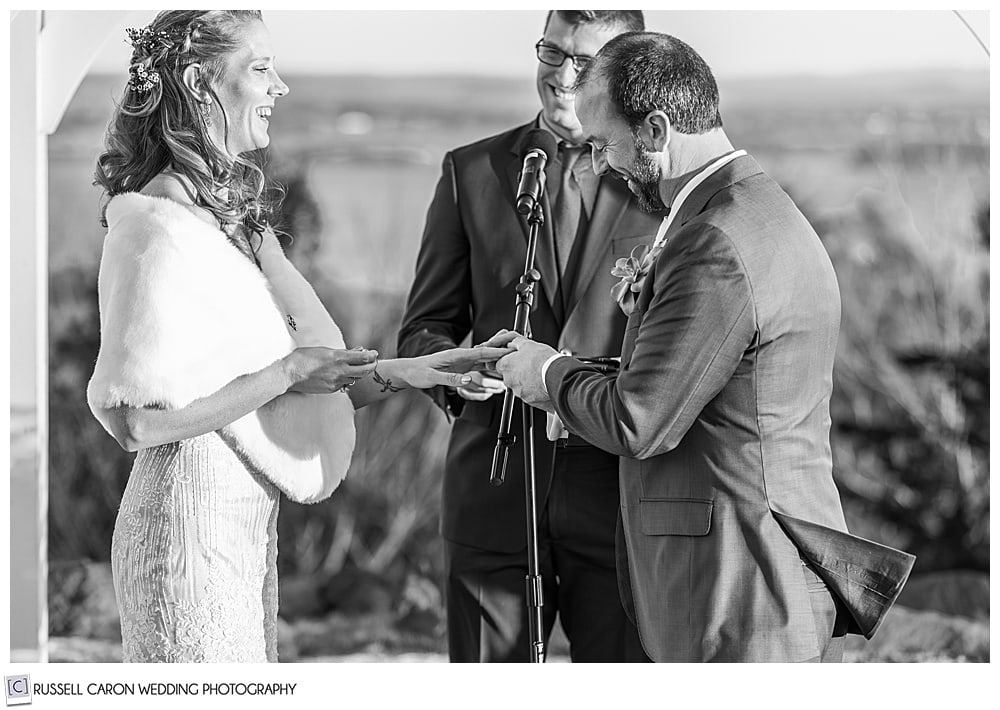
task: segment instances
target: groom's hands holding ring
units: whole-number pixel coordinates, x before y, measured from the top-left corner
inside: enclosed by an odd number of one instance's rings
[[[553,410],[541,376],[542,365],[552,356],[559,354],[556,350],[547,345],[533,341],[512,331],[501,330],[481,346],[494,347],[509,347],[516,350],[497,361],[496,368],[502,377],[505,385],[512,389],[513,393],[529,405],[549,411]]]

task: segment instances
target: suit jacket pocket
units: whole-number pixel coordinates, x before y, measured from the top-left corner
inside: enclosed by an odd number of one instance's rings
[[[656,536],[665,535],[688,536],[703,536],[708,534],[711,526],[711,517],[714,504],[712,500],[679,498],[675,499],[643,498],[640,501],[640,518],[641,532],[646,535]]]

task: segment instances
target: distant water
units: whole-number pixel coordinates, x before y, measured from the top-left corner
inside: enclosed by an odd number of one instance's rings
[[[408,287],[427,209],[446,150],[532,120],[539,108],[533,81],[471,77],[426,77],[286,76],[292,92],[277,104],[271,124],[271,161],[285,161],[306,172],[323,217],[322,247],[316,266],[330,280],[360,287],[403,293]],[[794,186],[796,196],[832,208],[850,198],[862,186],[878,178],[878,168],[858,162],[858,157],[887,130],[921,146],[941,139],[988,151],[988,75],[984,72],[936,72],[819,79],[807,77],[721,82],[722,110],[727,130],[735,143],[750,150],[773,176]],[[70,264],[96,265],[104,231],[98,223],[100,192],[90,183],[113,103],[125,82],[125,76],[88,75],[50,142],[50,264],[55,271]]]

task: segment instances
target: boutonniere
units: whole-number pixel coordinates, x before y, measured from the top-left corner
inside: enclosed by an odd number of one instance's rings
[[[611,290],[611,294],[627,317],[631,315],[635,308],[637,295],[641,291],[646,278],[653,263],[662,249],[662,243],[651,248],[647,244],[634,247],[629,257],[618,259],[614,267],[611,271],[611,275],[621,279]]]

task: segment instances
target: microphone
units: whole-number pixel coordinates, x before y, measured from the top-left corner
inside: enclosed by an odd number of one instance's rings
[[[557,146],[555,138],[547,131],[540,129],[534,129],[528,133],[525,143],[529,146],[524,156],[522,169],[517,191],[516,206],[517,212],[523,215],[529,215],[540,198],[545,180],[545,167],[549,157],[556,154]]]

